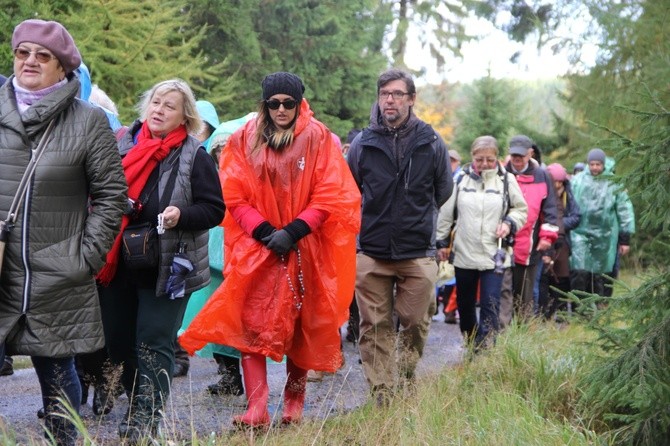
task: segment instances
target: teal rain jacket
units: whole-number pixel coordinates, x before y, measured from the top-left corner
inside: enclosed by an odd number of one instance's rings
[[[625,242],[620,244],[628,244],[628,239],[635,231],[635,223],[633,206],[626,191],[618,184],[613,181],[614,159],[607,158],[604,171],[596,177],[592,176],[588,168],[571,179],[572,191],[582,214],[579,226],[570,232],[571,248],[570,268],[574,270],[583,270],[601,274],[609,274],[613,268],[620,239]]]

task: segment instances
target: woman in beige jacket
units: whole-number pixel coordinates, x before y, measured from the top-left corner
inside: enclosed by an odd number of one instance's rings
[[[501,167],[498,161],[498,142],[493,136],[481,136],[476,138],[471,147],[472,163],[465,166],[455,181],[454,193],[442,207],[438,218],[437,233],[439,260],[446,260],[450,236],[454,237],[451,253],[456,272],[457,300],[461,330],[467,341],[474,341],[475,350],[492,342],[499,327],[498,320],[502,274],[496,266],[494,258],[500,246],[499,240],[503,240],[502,247],[511,247],[515,231],[524,225],[527,217],[527,205],[515,178]],[[476,299],[478,288],[480,292],[480,316],[478,322],[476,311]],[[511,264],[511,249],[509,249],[504,262],[505,268]]]

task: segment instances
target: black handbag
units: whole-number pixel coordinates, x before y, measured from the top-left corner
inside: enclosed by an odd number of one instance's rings
[[[143,269],[154,268],[158,265],[159,253],[159,247],[157,229],[149,222],[127,226],[124,230],[122,236],[122,253],[124,262],[127,267],[133,269]]]
[[[128,225],[124,230],[122,234],[122,252],[123,260],[127,268],[132,269],[147,269],[158,267],[160,257],[159,236],[157,229],[153,224],[149,222]],[[178,169],[176,167],[181,152],[181,148],[172,153],[168,159],[171,171],[164,193],[164,199],[169,200],[175,183]],[[151,196],[158,184],[158,180],[152,187],[150,191],[144,194],[140,199],[139,203],[134,202],[129,207],[131,210],[131,218],[137,218],[143,207]],[[161,203],[159,207],[164,208],[167,203]]]

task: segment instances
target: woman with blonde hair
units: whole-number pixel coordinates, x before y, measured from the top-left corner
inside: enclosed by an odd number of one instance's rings
[[[360,222],[360,194],[341,153],[334,145],[330,131],[315,118],[303,96],[304,86],[301,79],[292,73],[278,72],[266,76],[262,82],[262,96],[257,117],[232,135],[222,153],[220,169],[223,191],[229,211],[224,219],[225,241],[225,280],[179,339],[184,348],[191,353],[210,342],[231,346],[240,350],[248,410],[234,419],[237,426],[265,427],[270,425],[266,356],[278,362],[286,355],[287,380],[284,391],[282,423],[295,423],[301,421],[304,405],[307,370],[335,372],[341,363],[339,328],[347,318],[347,310],[353,295],[355,276],[355,238]]]
[[[122,221],[122,230],[107,258],[107,264],[98,276],[104,328],[110,358],[113,363],[124,365],[121,380],[130,401],[129,411],[119,427],[119,435],[132,445],[144,438],[157,435],[165,402],[168,397],[175,364],[174,343],[190,294],[209,284],[208,230],[221,222],[225,212],[218,175],[213,159],[203,150],[199,150],[200,142],[191,135],[198,133],[202,125],[191,89],[183,80],[175,79],[158,83],[143,95],[139,108],[141,115],[118,142],[128,186],[129,207]],[[142,264],[125,254],[128,244],[123,238],[123,231],[143,227],[158,233],[152,249],[147,249],[147,261]],[[185,270],[180,282],[174,279],[178,269]]]

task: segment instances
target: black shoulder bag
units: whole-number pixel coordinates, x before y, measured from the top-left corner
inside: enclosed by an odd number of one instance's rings
[[[122,236],[122,254],[125,265],[130,269],[146,269],[158,267],[160,252],[157,229],[151,222],[138,223],[140,224],[128,225],[124,230]],[[171,195],[176,181],[178,169],[174,167],[178,165],[180,149],[178,149],[173,159],[169,161],[171,168],[170,175],[163,194],[168,200]],[[138,204],[134,203],[135,208],[139,207],[141,213],[141,208],[149,199],[160,181],[160,177],[149,192],[143,195]]]

